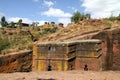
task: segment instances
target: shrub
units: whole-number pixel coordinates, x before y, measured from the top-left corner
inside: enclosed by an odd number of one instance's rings
[[[52,27],[54,28],[46,28],[44,29],[44,33],[54,33],[59,29],[56,27]]]
[[[9,32],[8,35],[13,35],[13,32]]]
[[[6,31],[4,30],[0,31],[3,33],[1,34],[6,34]]]
[[[30,34],[26,31],[21,30],[20,33],[22,35],[28,35]]]
[[[118,20],[119,22],[120,20],[120,14],[117,16],[110,16],[109,18],[105,18],[112,21]]]
[[[8,47],[9,47],[10,44],[8,38],[4,38],[3,40],[0,36],[0,51]]]
[[[31,28],[36,31],[40,31],[40,27],[36,26],[36,27]]]
[[[111,27],[113,25],[111,23],[107,22],[106,25],[107,27]]]
[[[0,29],[3,30],[4,30],[4,27],[1,27]]]
[[[82,14],[78,11],[76,12],[75,12],[71,18],[71,22],[77,23],[78,22],[83,20],[84,18],[88,20],[91,19],[91,15],[89,14]]]
[[[54,27],[51,29],[51,33],[55,33],[58,29],[58,27]]]

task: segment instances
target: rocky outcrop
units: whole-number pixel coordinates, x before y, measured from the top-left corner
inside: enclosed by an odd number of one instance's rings
[[[72,31],[73,28],[71,26],[71,29],[63,29],[63,31],[60,32],[63,32],[64,31],[64,34],[60,34],[56,33],[54,36],[52,35],[43,39],[45,41],[62,41],[66,40],[64,41],[68,40],[69,41],[85,39],[98,39],[102,40],[102,69],[105,70],[120,70],[120,28],[119,26],[113,27],[101,27],[101,29],[99,25],[99,29],[98,26],[96,26],[97,29],[92,28],[94,29],[92,30],[89,26],[87,31],[84,31],[84,28],[83,31],[81,29],[81,33],[79,29],[81,27],[78,28],[77,26],[78,30],[75,31],[75,29]],[[78,33],[79,30],[79,35]],[[75,25],[74,26],[75,28]]]
[[[88,34],[83,34],[85,35],[78,36],[68,39],[69,40],[74,40],[89,39],[98,39],[102,40],[102,69],[105,70],[120,70],[120,27],[115,28],[105,29],[101,31],[91,32],[92,33],[88,32]]]
[[[46,36],[47,37],[40,38],[39,42],[40,40],[41,42],[46,41],[61,41],[77,37],[81,36],[88,33],[90,34],[91,33],[98,32],[109,29],[114,28],[120,25],[120,22],[116,21],[117,22],[113,22],[108,20],[86,20],[84,21],[85,20],[81,21],[75,24],[71,24],[64,28],[58,31],[54,34]]]
[[[104,71],[105,70],[120,70],[120,27],[115,28],[107,29],[106,29],[98,32],[86,34],[85,35],[80,37],[80,36],[76,39],[98,39],[102,40],[102,51],[103,49],[102,53],[103,61],[102,59],[103,67],[102,65]]]
[[[15,72],[27,72],[31,71],[32,63],[32,51],[28,50],[24,50],[26,51],[23,51],[11,53],[4,55],[0,56],[0,73],[5,73],[3,72],[7,73],[6,72],[8,73]]]

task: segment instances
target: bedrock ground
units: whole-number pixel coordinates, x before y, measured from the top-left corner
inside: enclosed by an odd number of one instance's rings
[[[76,70],[78,71],[74,70],[76,71],[72,70],[74,71],[46,71],[36,72],[32,72],[24,73],[26,72],[22,73],[21,72],[11,73],[1,73],[0,76],[0,80],[120,80],[120,71],[97,71],[99,72],[95,71],[82,71]]]

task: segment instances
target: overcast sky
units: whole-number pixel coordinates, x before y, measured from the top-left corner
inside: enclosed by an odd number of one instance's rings
[[[112,14],[116,16],[120,13],[120,0],[0,0],[0,19],[3,16],[5,16],[7,21],[11,22],[12,21],[16,22],[20,19],[22,19],[24,23],[40,22],[38,23],[43,24],[45,21],[49,22],[53,21],[57,23],[63,22],[66,26],[69,22],[70,24],[70,18],[76,10],[82,13],[90,13],[93,19],[94,18],[99,18],[108,17],[112,15]]]

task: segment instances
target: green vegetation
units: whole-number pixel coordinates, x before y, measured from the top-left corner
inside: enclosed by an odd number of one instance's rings
[[[4,28],[1,28],[1,32],[2,34],[6,34],[6,30],[5,32]]]
[[[85,16],[87,20],[91,19],[91,15],[90,14],[86,14],[83,16]]]
[[[76,11],[78,12],[75,12],[71,18],[71,22],[77,23],[77,22],[82,20],[83,16],[80,12]]]
[[[88,20],[91,19],[91,15],[89,14],[82,14],[78,11],[76,12],[75,12],[71,18],[71,22],[77,23],[78,22],[83,20],[84,19]],[[114,20],[120,21],[120,14],[117,16],[112,16],[108,18],[104,18],[107,20],[116,21]]]
[[[44,28],[44,26],[38,26],[38,22],[33,22],[33,27],[23,27],[22,24],[22,19],[20,19],[17,23],[13,22],[11,22],[8,24],[5,18],[5,17],[4,15],[1,19],[0,24],[1,22],[2,27],[0,29],[0,53],[4,52],[7,53],[15,51],[17,51],[25,49],[32,49],[33,43],[34,41],[39,40],[39,38],[43,37],[49,34],[55,33],[58,29],[58,27],[54,26],[52,26],[48,25],[48,26]],[[20,28],[17,28],[18,27]],[[11,51],[12,50],[14,51]]]
[[[0,51],[7,48],[10,44],[8,38],[6,36],[3,40],[0,36]]]
[[[112,16],[108,18],[105,18],[105,19],[113,21],[118,20],[116,21],[120,21],[120,13],[119,15],[115,17],[116,16]]]
[[[8,35],[4,34],[3,34],[1,38],[0,36],[0,53],[4,50],[6,52],[11,52],[8,50],[13,49],[15,51],[17,51],[25,49],[32,49],[33,42],[29,36],[27,35],[21,35],[23,34],[16,35],[13,33],[9,32]],[[6,37],[3,37],[4,36]]]
[[[29,32],[30,31],[29,33],[28,30],[24,29],[24,28],[23,26],[21,30],[20,30],[17,28],[13,28],[14,25],[11,26],[13,27],[1,27],[0,30],[0,53],[7,53],[17,51],[27,49],[31,49],[32,51],[33,43],[34,41],[39,40],[39,38],[43,37],[49,34],[55,33],[58,29],[58,27],[51,27],[45,28],[42,26],[37,26],[30,28]]]
[[[15,28],[15,23],[13,22],[11,22],[9,28]]]
[[[31,29],[35,31],[40,31],[41,27],[40,25],[40,27],[38,26],[34,27]]]
[[[58,25],[52,25],[50,24],[46,25],[48,24],[41,26],[37,26],[38,23],[36,21],[36,23],[34,22],[32,27],[23,27],[22,24],[22,19],[19,20],[17,24],[13,22],[9,23],[9,26],[4,16],[1,18],[1,22],[0,20],[2,27],[0,29],[0,53],[5,50],[6,52],[10,52],[9,50],[17,51],[25,49],[32,49],[33,43],[34,41],[38,40],[43,37],[45,37],[50,34],[54,33],[58,31],[59,27],[56,26]],[[90,18],[91,20],[91,15],[89,14],[81,14],[81,13],[77,11],[78,12],[75,12],[71,18],[71,21],[75,23],[76,23],[83,20],[84,19],[88,20],[88,22]],[[112,21],[116,20],[120,21],[120,15],[116,17],[105,18],[109,21],[105,23],[106,27],[106,29],[109,28],[111,28],[112,24],[113,24]],[[96,25],[96,23],[91,21],[90,24],[95,23]],[[17,27],[14,26],[18,25],[17,26]],[[94,28],[89,28],[92,29]],[[64,33],[59,33],[62,34]],[[18,27],[20,28],[17,28]]]
[[[6,27],[8,24],[5,18],[5,17],[4,15],[1,19],[1,25],[2,27]]]
[[[84,19],[84,18],[88,20],[89,18],[90,20],[91,16],[90,14],[81,14],[81,13],[77,11],[78,12],[75,12],[71,18],[71,22],[77,23],[78,22]]]
[[[56,27],[52,27],[54,28],[45,28],[43,33],[54,33],[59,29]]]
[[[12,21],[13,22],[8,23],[6,20],[5,16],[2,17],[0,22],[2,27],[14,28],[19,27],[21,30],[22,28],[22,19],[21,19],[16,23]]]
[[[41,36],[44,36],[48,34],[55,33],[58,29],[58,27],[55,27],[51,28],[44,28],[43,33],[42,31]]]
[[[111,27],[112,25],[110,22],[106,22],[106,27]]]
[[[22,28],[22,19],[20,19],[17,24],[18,24],[18,26],[21,30]]]

